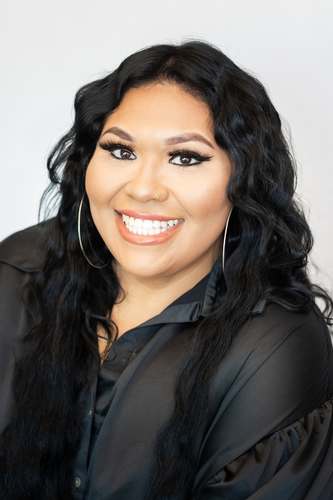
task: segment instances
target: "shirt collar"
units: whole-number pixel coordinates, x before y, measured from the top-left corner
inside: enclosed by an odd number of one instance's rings
[[[186,292],[171,304],[158,315],[145,322],[142,326],[147,326],[155,324],[174,323],[195,322],[201,317],[205,317],[213,310],[214,306],[219,300],[225,288],[225,282],[223,277],[221,257],[219,258],[214,265],[211,271],[199,282],[191,289]]]

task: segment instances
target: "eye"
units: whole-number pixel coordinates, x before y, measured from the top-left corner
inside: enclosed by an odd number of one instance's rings
[[[111,155],[120,160],[134,160],[136,157],[133,152],[127,149],[119,148],[115,148],[117,149],[110,149],[110,151]]]
[[[111,156],[119,160],[129,160],[131,161],[136,159],[136,156],[131,148],[120,143],[114,143],[110,141],[106,142],[100,142],[99,145],[101,148],[107,151],[111,154]]]
[[[192,151],[176,151],[172,153],[169,153],[170,158],[169,163],[185,167],[189,166],[198,165],[202,163],[210,160],[213,156],[203,156],[196,152]]]
[[[178,155],[172,158],[171,157],[170,163],[176,164],[177,165],[186,166],[199,164],[200,162],[195,159],[192,157],[191,156],[182,154],[183,155]]]

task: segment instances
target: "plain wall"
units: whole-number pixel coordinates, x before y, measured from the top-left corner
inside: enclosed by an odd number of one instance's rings
[[[37,222],[39,199],[47,183],[45,164],[50,149],[71,124],[73,98],[77,89],[84,84],[102,76],[113,69],[129,54],[148,45],[191,38],[204,39],[217,45],[240,66],[248,70],[263,82],[286,125],[290,127],[294,151],[299,165],[298,192],[305,205],[315,239],[315,245],[312,259],[319,268],[319,272],[312,266],[312,275],[317,282],[333,288],[333,267],[331,254],[333,245],[332,201],[333,171],[332,163],[333,111],[332,91],[333,83],[333,31],[331,26],[333,7],[332,0],[207,0],[203,2],[192,0],[170,0],[163,2],[148,0],[122,2],[73,0],[29,0],[3,0],[0,21],[1,63],[0,98],[1,119],[0,208],[1,212],[0,239],[15,231]]]

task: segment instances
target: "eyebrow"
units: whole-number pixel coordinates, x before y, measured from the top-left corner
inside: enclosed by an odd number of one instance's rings
[[[200,142],[205,144],[214,149],[213,145],[208,141],[205,137],[198,133],[185,133],[166,139],[165,144],[166,145],[174,145],[192,141],[196,142]]]
[[[134,138],[128,133],[122,129],[118,127],[115,126],[108,129],[104,132],[103,136],[108,133],[111,133],[125,140],[132,141],[130,142],[135,142]]]
[[[165,140],[164,144],[167,146],[179,144],[192,141],[196,142],[200,142],[205,144],[209,146],[210,148],[214,149],[213,145],[208,141],[205,137],[198,133],[186,133],[178,135],[169,138]],[[112,133],[120,138],[131,142],[135,142],[135,139],[128,133],[122,129],[115,126],[108,129],[104,132],[103,136],[108,133]]]

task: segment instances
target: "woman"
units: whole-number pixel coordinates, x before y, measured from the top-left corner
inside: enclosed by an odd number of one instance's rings
[[[1,499],[203,499],[330,499],[333,494],[332,458],[332,349],[324,317],[314,303],[317,296],[326,301],[325,320],[329,321],[332,301],[309,281],[306,272],[307,257],[312,245],[311,233],[294,199],[294,170],[277,113],[260,83],[236,66],[217,49],[199,41],[178,45],[157,45],[130,56],[112,74],[81,89],[75,98],[75,125],[53,150],[48,163],[52,189],[59,188],[60,200],[57,217],[6,239],[0,248],[1,270]]]

